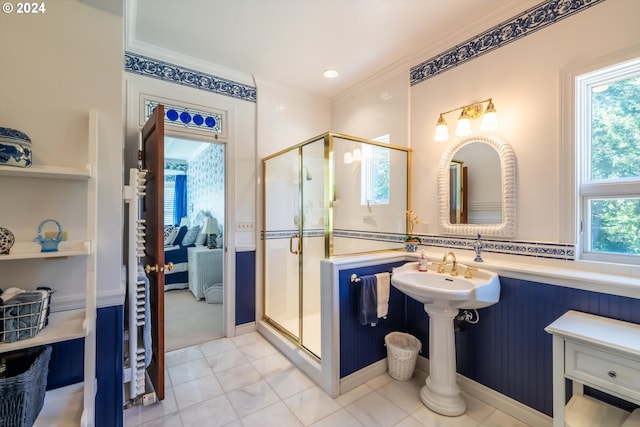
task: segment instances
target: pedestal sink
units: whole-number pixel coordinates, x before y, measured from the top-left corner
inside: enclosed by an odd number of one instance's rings
[[[443,415],[456,416],[464,414],[467,407],[456,381],[456,359],[453,321],[460,309],[474,309],[486,307],[498,302],[500,293],[500,284],[498,274],[480,269],[470,269],[466,266],[457,264],[459,276],[452,276],[450,268],[446,268],[444,273],[438,273],[438,265],[429,264],[426,271],[418,271],[418,262],[410,262],[394,270],[391,279],[392,285],[408,296],[424,304],[424,308],[430,318],[429,337],[429,355],[430,371],[425,386],[421,388],[420,396],[423,403],[432,410]]]

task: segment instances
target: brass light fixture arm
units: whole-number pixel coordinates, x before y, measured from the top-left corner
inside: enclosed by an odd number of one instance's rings
[[[482,112],[482,104],[488,102],[492,102],[492,97],[484,100],[465,105],[440,113],[441,117],[445,115],[458,110],[464,110],[465,108],[469,109],[466,111],[470,114],[471,118],[477,118]]]

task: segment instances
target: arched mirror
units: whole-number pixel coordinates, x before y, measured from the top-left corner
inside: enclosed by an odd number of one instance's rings
[[[444,234],[463,235],[472,235],[514,237],[516,230],[516,220],[515,154],[509,144],[493,136],[483,135],[476,135],[464,139],[450,146],[441,158],[438,177],[439,209],[440,228]]]

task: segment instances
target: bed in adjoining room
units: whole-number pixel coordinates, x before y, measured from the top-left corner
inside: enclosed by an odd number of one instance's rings
[[[164,231],[165,239],[164,243],[165,259],[165,264],[173,263],[173,268],[171,271],[165,270],[165,291],[176,289],[189,289],[188,249],[194,247],[203,247],[207,246],[207,236],[202,232],[207,221],[212,215],[201,211],[190,221],[183,221],[182,225],[177,226],[171,225],[164,227]],[[216,237],[216,242],[221,239],[220,232]]]

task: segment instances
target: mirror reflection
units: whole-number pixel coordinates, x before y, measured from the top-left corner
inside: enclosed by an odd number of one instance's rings
[[[449,220],[451,224],[500,224],[502,220],[502,196],[501,167],[499,155],[494,148],[484,142],[474,142],[462,147],[454,153],[450,165],[449,184],[450,188],[449,195]]]

